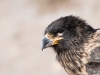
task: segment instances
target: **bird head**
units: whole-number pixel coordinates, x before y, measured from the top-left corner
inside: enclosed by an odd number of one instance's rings
[[[83,20],[78,17],[76,17],[71,15],[69,16],[62,17],[54,21],[49,25],[47,27],[45,31],[44,37],[43,37],[42,42],[42,46],[41,47],[43,51],[44,48],[51,47],[55,47],[59,46],[62,47],[67,46],[65,47],[70,47],[72,42],[78,42],[76,43],[80,42],[83,43],[86,38],[92,33],[94,32],[94,30],[91,26],[87,25],[87,23]]]

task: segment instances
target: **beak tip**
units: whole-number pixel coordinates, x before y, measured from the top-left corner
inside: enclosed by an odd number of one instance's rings
[[[42,52],[44,48],[42,46],[41,48]]]
[[[45,48],[42,48],[42,52],[43,50]]]

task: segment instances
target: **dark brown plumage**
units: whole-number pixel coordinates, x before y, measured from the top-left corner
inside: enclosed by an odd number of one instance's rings
[[[96,48],[100,46],[100,30],[96,29],[93,28],[89,25],[83,20],[78,17],[72,16],[72,15],[70,16],[62,17],[58,19],[53,22],[46,28],[45,32],[45,36],[42,41],[42,49],[49,47],[53,47],[55,52],[56,52],[56,57],[57,59],[65,70],[69,75],[88,75],[86,65],[91,62],[96,62],[94,61],[89,60],[91,56],[90,55],[95,49]]]

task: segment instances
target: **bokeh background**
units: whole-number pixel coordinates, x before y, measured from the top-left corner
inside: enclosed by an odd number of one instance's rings
[[[87,21],[87,23],[91,25],[95,28],[99,28],[100,26],[100,0],[0,0],[0,75],[67,75],[67,74],[56,60],[55,57],[56,56],[53,50],[49,48],[42,51],[40,47],[41,39],[42,39],[45,28],[53,21],[63,16],[74,15],[79,16]]]

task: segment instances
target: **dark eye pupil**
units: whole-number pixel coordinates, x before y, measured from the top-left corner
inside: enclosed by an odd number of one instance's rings
[[[61,33],[65,31],[65,28],[61,28],[59,31],[59,33]]]

